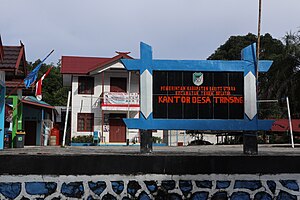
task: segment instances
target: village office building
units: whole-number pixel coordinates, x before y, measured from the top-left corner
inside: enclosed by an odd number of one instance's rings
[[[119,59],[132,59],[127,52],[117,52],[117,55],[111,58],[93,57],[62,56],[62,63],[61,72],[63,75],[63,80],[64,86],[71,86],[71,137],[75,137],[83,135],[91,135],[95,131],[99,131],[100,142],[109,144],[118,143],[126,143],[128,139],[130,144],[140,141],[139,129],[127,129],[122,118],[139,118],[140,105],[139,104],[139,76],[138,72],[131,72],[127,71]],[[170,145],[187,144],[192,138],[188,135],[184,134],[184,131],[169,131],[155,130],[152,136],[161,138],[163,143]],[[215,136],[210,136],[214,138]]]

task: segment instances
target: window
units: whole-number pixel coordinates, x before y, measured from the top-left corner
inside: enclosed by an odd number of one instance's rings
[[[78,113],[77,116],[77,131],[90,132],[94,131],[93,130],[94,120],[94,113]]]
[[[78,77],[78,94],[94,94],[94,77]]]
[[[128,79],[124,78],[111,77],[110,80],[110,92],[127,92],[127,80]]]

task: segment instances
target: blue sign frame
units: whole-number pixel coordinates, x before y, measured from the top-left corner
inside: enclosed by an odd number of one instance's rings
[[[140,44],[140,59],[122,59],[121,61],[128,71],[140,71],[140,108],[141,106],[140,118],[136,119],[124,119],[126,126],[131,129],[156,130],[201,130],[224,131],[247,131],[270,130],[274,120],[259,120],[257,116],[256,77],[256,70],[257,66],[256,61],[256,49],[255,44],[250,45],[242,50],[242,59],[237,61],[211,60],[154,60],[152,57],[152,47],[142,42]],[[162,71],[183,71],[236,72],[244,72],[244,103],[245,110],[244,119],[237,120],[217,119],[155,119],[152,114],[153,108],[152,109],[153,78],[152,76],[153,70]],[[258,66],[258,72],[267,72],[272,65],[272,61],[268,60],[260,60]]]

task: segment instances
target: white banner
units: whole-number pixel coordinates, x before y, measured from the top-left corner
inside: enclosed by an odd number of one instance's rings
[[[134,105],[132,104],[138,105],[139,103],[139,94],[137,93],[130,93],[128,96],[128,93],[108,92],[110,93],[104,93],[104,104],[112,104],[127,105],[127,104]]]

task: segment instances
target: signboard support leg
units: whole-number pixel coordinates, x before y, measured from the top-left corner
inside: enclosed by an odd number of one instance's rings
[[[257,136],[257,132],[251,131],[253,132],[247,131],[246,130],[243,134],[243,150],[244,154],[251,155],[257,155],[258,153],[258,149]]]
[[[152,130],[140,130],[141,143],[140,144],[140,152],[143,153],[151,153],[152,151]]]

